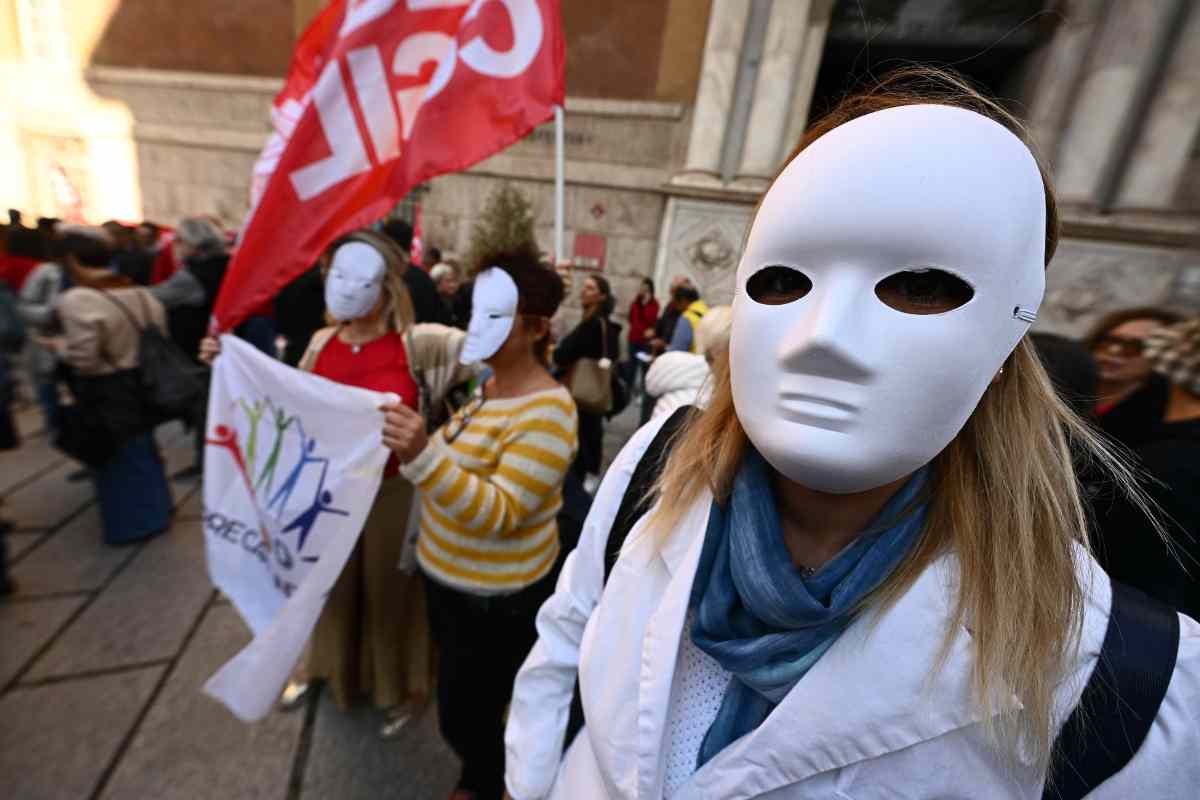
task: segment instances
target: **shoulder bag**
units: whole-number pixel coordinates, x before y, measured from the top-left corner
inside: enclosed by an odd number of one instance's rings
[[[592,358],[579,358],[571,368],[567,388],[580,411],[595,414],[606,414],[611,410],[613,403],[612,382],[611,378],[612,362],[608,354],[607,325],[605,320],[601,318],[602,357],[598,359]]]

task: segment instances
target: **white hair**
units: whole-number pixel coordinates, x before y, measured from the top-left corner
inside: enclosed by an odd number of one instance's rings
[[[699,321],[695,332],[696,348],[697,352],[705,354],[714,349],[728,346],[732,319],[732,310],[730,306],[717,306],[709,309]]]
[[[225,248],[225,241],[224,236],[220,230],[214,223],[207,219],[199,217],[185,217],[179,221],[175,232],[176,238],[194,252],[199,253],[214,253],[223,252]]]
[[[457,277],[457,270],[452,264],[441,262],[432,267],[429,274],[435,284],[446,278]]]

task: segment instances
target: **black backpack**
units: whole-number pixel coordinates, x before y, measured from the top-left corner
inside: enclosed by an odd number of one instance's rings
[[[1174,670],[1180,638],[1179,615],[1172,609],[1137,590],[1113,580],[1110,616],[1099,658],[1077,705],[1058,734],[1042,800],[1080,800],[1127,765],[1144,741],[1156,717]],[[661,472],[674,437],[692,408],[687,405],[675,411],[653,439],[635,469],[616,514],[605,551],[603,580],[606,584],[628,534],[653,501],[646,496]],[[564,754],[585,722],[577,678],[564,743]]]
[[[141,326],[123,303],[107,292],[100,292],[119,307],[139,335],[139,373],[143,404],[148,411],[163,420],[176,419],[192,419],[205,394],[205,371],[154,325]]]

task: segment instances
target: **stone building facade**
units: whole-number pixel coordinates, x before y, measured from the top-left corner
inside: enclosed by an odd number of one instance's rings
[[[562,4],[567,57],[565,250],[581,271],[602,268],[625,305],[643,275],[663,286],[675,274],[687,274],[717,303],[731,297],[733,271],[754,203],[809,121],[851,86],[903,59],[955,65],[1026,118],[1060,192],[1066,235],[1052,268],[1040,328],[1078,336],[1099,313],[1114,307],[1145,303],[1200,308],[1200,0],[571,0]],[[0,0],[0,157],[13,176],[2,183],[8,205],[59,216],[74,190],[82,217],[172,220],[185,213],[212,213],[235,225],[246,209],[250,167],[267,134],[269,102],[282,83],[293,39],[320,6],[320,0],[233,0],[172,4],[117,0]],[[551,248],[553,216],[553,127],[547,124],[518,144],[460,174],[434,179],[420,197],[426,241],[448,251],[465,252],[473,220],[493,187],[510,181],[532,198],[542,247]]]

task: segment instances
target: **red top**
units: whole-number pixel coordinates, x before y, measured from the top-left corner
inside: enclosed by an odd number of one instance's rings
[[[7,283],[14,293],[19,293],[29,275],[42,261],[38,259],[4,254],[0,256],[0,279]]]
[[[645,331],[654,327],[659,315],[659,307],[656,299],[652,298],[647,303],[643,304],[637,299],[631,304],[629,316],[630,328],[628,338],[631,345],[644,344],[647,340]]]
[[[156,285],[168,279],[180,268],[176,260],[174,254],[173,238],[168,238],[162,244],[153,262],[150,285]]]
[[[332,336],[320,352],[313,370],[316,374],[339,383],[381,392],[390,392],[400,396],[405,405],[416,410],[418,402],[418,388],[410,372],[402,336],[394,331],[361,346],[359,352],[355,353],[353,347],[345,343],[336,335]],[[384,477],[389,479],[398,473],[399,465],[393,454],[385,468]]]

